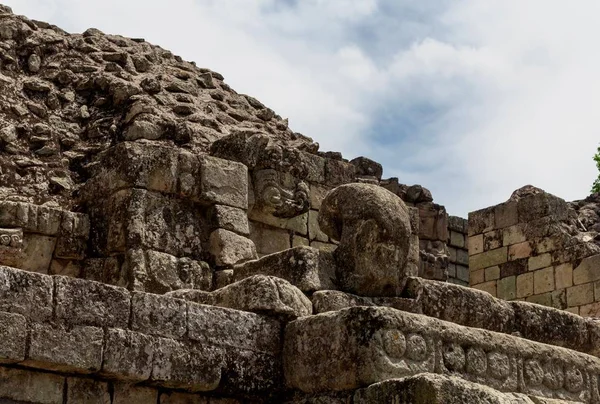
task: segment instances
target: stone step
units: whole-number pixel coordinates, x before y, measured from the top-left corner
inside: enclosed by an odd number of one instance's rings
[[[422,373],[434,373],[459,377],[468,381],[485,385],[502,392],[517,393],[577,402],[600,403],[598,380],[600,373],[600,358],[567,349],[531,341],[511,335],[463,326],[421,315],[409,313],[386,307],[356,307],[298,319],[287,325],[284,342],[284,371],[288,386],[309,393],[350,390],[361,388],[390,379],[407,377]]]

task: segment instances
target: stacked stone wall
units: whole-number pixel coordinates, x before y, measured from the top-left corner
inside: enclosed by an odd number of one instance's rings
[[[455,216],[448,216],[448,247],[449,253],[448,276],[448,281],[454,283],[464,286],[468,286],[470,278],[469,267],[468,242],[468,220]]]
[[[591,242],[591,237],[575,234],[569,224],[572,219],[572,213],[564,200],[546,193],[539,193],[474,212],[469,215],[469,245],[470,285],[505,300],[522,300],[566,310],[584,316],[597,316],[600,312],[600,285],[596,283],[600,278],[600,252],[598,246]]]

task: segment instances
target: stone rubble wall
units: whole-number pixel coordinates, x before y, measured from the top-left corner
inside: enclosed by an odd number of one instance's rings
[[[600,294],[595,282],[600,279],[600,247],[590,242],[593,237],[574,229],[572,212],[565,201],[552,195],[542,192],[484,209],[469,214],[469,237],[468,242],[469,254],[470,286],[506,300],[522,300],[566,310],[584,316],[596,317],[600,312]]]

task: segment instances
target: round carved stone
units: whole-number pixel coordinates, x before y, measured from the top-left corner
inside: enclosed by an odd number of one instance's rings
[[[544,385],[551,389],[556,390],[562,388],[564,381],[564,373],[563,366],[560,362],[553,360],[546,362],[544,377]]]
[[[572,367],[568,367],[565,372],[565,388],[569,391],[573,393],[577,393],[581,391],[584,387],[584,374],[580,369]]]
[[[531,359],[524,362],[524,373],[525,379],[528,385],[533,386],[538,386],[542,384],[544,380],[544,371],[542,367],[538,361]]]
[[[320,229],[334,240],[339,240],[339,244],[334,253],[336,268],[336,281],[341,290],[363,296],[395,296],[403,289],[411,267],[407,263],[412,240],[412,234],[409,209],[397,195],[377,185],[361,183],[353,183],[340,186],[329,192],[323,201],[319,211],[318,222]]]
[[[398,330],[385,330],[382,337],[384,350],[386,354],[393,358],[399,358],[403,357],[406,351],[407,346],[407,342],[405,337],[403,333]]]
[[[490,352],[487,359],[488,361],[488,367],[490,375],[498,379],[505,379],[509,376],[511,368],[509,358],[506,354],[498,352]]]
[[[425,340],[421,335],[417,334],[412,334],[408,336],[406,344],[406,356],[411,359],[416,361],[420,361],[424,360],[427,356],[427,344]]]
[[[453,343],[446,343],[443,348],[443,354],[444,364],[448,370],[455,371],[460,371],[464,368],[466,361],[465,353],[463,348],[459,344]]]
[[[476,347],[472,347],[467,350],[466,357],[466,366],[468,372],[477,375],[481,375],[485,373],[487,369],[487,356],[483,349]]]
[[[0,235],[0,243],[1,245],[8,246],[9,245],[11,241],[11,237],[8,235]]]

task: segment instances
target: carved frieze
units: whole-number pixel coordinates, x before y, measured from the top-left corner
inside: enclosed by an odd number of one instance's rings
[[[284,174],[273,169],[263,169],[254,172],[254,189],[256,201],[254,206],[260,208],[264,212],[280,218],[291,218],[302,214],[308,212],[310,207],[309,200],[310,191],[308,185],[302,180],[284,187]]]
[[[4,250],[8,249],[21,250],[23,246],[23,232],[21,228],[0,228],[0,249]]]

